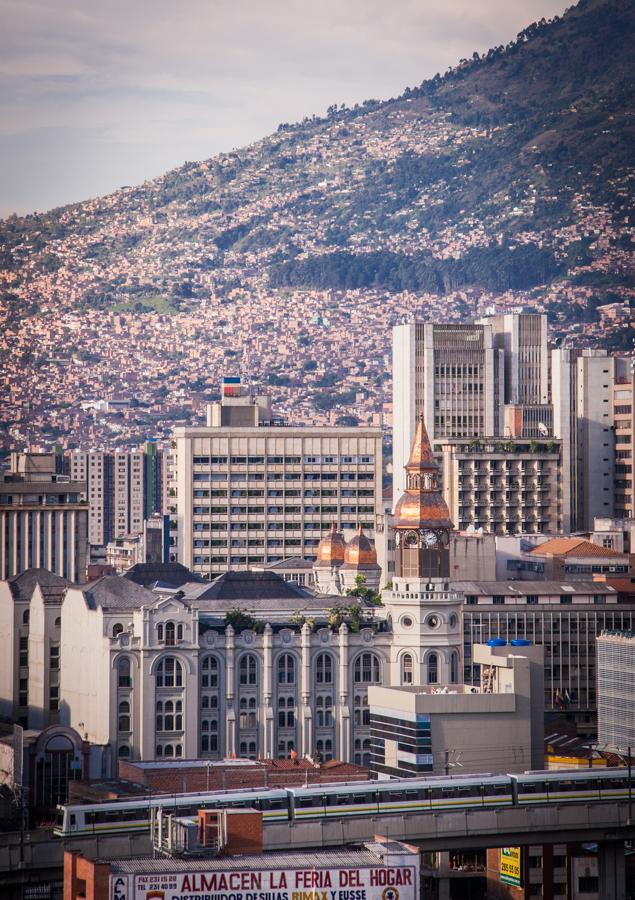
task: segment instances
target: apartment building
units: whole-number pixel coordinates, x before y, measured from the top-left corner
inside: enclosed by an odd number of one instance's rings
[[[144,520],[153,514],[163,512],[167,505],[167,452],[154,441],[147,441],[143,450],[131,451],[72,450],[69,455],[69,467],[72,478],[86,482],[89,507],[89,541],[92,546],[104,547],[112,540],[142,533]]]
[[[562,511],[560,497],[560,462],[561,442],[552,439],[540,441],[517,441],[486,438],[470,440],[457,440],[441,443],[443,495],[450,511],[450,517],[459,531],[481,529],[499,535],[557,533],[562,530]]]
[[[30,568],[44,568],[73,582],[83,581],[86,573],[88,542],[88,505],[84,498],[86,487],[85,483],[71,479],[59,471],[60,467],[56,454],[50,453],[35,454],[13,452],[11,456],[9,471],[0,475],[0,578],[10,578]]]

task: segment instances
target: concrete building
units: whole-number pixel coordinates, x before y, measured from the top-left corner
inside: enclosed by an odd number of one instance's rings
[[[433,445],[444,439],[464,438],[469,439],[500,433],[503,402],[503,351],[495,349],[491,325],[475,324],[469,325],[409,323],[393,328],[393,507],[405,489],[404,470],[414,438],[417,419],[423,413]]]
[[[89,543],[94,547],[104,547],[114,539],[139,534],[143,531],[143,521],[154,514],[167,512],[167,452],[154,441],[147,441],[143,450],[133,451],[86,451],[72,450],[69,455],[69,466],[72,479],[86,482],[89,507]]]
[[[603,631],[596,639],[597,665],[598,733],[598,745],[623,751],[630,749],[632,754],[635,749],[635,631]]]
[[[462,685],[440,688],[405,685],[397,687],[372,686],[369,691],[371,731],[371,768],[380,775],[398,777],[414,777],[430,773],[437,775],[451,774],[450,768],[460,764],[461,774],[487,772],[498,774],[542,768],[544,764],[543,729],[543,649],[525,643],[516,647],[474,645],[474,661],[480,665],[481,681],[479,687]]]
[[[615,376],[613,388],[613,421],[615,433],[615,473],[614,514],[616,518],[635,518],[635,481],[633,471],[635,443],[635,360],[631,359],[615,358]]]
[[[576,537],[557,537],[542,542],[529,550],[516,562],[512,573],[507,577],[527,578],[531,580],[537,580],[541,578],[552,581],[560,579],[569,580],[591,580],[596,577],[619,578],[630,574],[629,555],[591,541]]]
[[[31,569],[8,580],[0,581],[0,642],[4,650],[0,655],[0,717],[8,721],[14,721],[24,728],[41,729],[59,721],[59,679],[61,632],[61,604],[68,584],[67,580],[44,569]]]
[[[478,529],[498,535],[560,533],[563,526],[562,506],[560,497],[561,441],[504,441],[493,438],[448,441],[441,443],[443,491],[444,497],[458,530]]]
[[[474,580],[479,581],[491,581],[496,579],[496,539],[493,534],[477,531],[453,532],[450,542],[450,581]]]
[[[251,425],[213,425],[175,429],[173,437],[174,482],[172,488],[174,552],[186,567],[209,578],[228,569],[245,569],[296,556],[313,559],[321,538],[335,521],[338,529],[352,536],[360,524],[371,541],[382,512],[382,441],[380,428],[352,427],[284,427],[254,418]],[[258,400],[240,396],[218,405],[218,416],[212,414],[210,421],[224,421],[237,410],[260,416]],[[247,405],[233,405],[242,400]]]
[[[72,480],[66,475],[60,474],[56,454],[15,453],[11,454],[9,471],[0,475],[0,578],[8,579],[30,568],[46,568],[70,581],[79,582],[85,578],[88,546],[88,505],[83,498],[86,487],[84,483]]]
[[[598,708],[596,689],[596,637],[605,630],[633,630],[635,626],[635,602],[621,602],[618,590],[604,582],[497,581],[492,583],[461,582],[452,586],[464,596],[463,625],[464,630],[465,682],[478,685],[480,681],[480,669],[473,657],[473,647],[494,638],[510,641],[520,639],[544,646],[544,708],[547,716],[564,716],[576,725],[580,734],[595,734]]]
[[[527,407],[538,407],[549,403],[549,359],[547,337],[547,314],[526,313],[519,310],[509,312],[488,314],[477,321],[491,328],[494,347],[503,351],[504,361],[504,403]]]

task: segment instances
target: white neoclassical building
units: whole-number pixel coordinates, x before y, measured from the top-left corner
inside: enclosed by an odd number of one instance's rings
[[[364,575],[364,587],[375,591],[380,581],[374,545],[360,531],[347,544],[334,529],[319,545],[314,572],[321,594],[285,580],[274,572],[228,571],[210,582],[189,581],[167,584],[163,577],[108,576],[85,586],[68,586],[58,611],[59,721],[76,729],[87,741],[108,747],[112,772],[117,758],[146,759],[160,758],[287,757],[292,751],[368,765],[371,753],[368,690],[371,685],[440,685],[460,682],[462,670],[461,599],[448,585],[451,523],[437,484],[437,469],[421,419],[407,468],[407,488],[395,511],[396,577],[378,605],[345,592],[357,586],[356,576]]]

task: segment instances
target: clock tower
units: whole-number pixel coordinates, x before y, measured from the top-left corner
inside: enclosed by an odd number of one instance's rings
[[[406,490],[395,507],[393,524],[396,559],[392,591],[386,593],[384,601],[389,610],[394,635],[391,668],[391,684],[450,685],[463,682],[463,651],[462,598],[449,586],[450,562],[450,538],[453,528],[448,509],[439,487],[439,473],[422,415],[418,421],[415,437],[406,469]]]

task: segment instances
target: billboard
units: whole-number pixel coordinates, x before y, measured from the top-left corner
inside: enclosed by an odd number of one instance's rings
[[[138,873],[133,875],[110,875],[110,900],[418,900],[418,873],[415,865],[385,866],[357,868],[270,870],[212,870],[212,862],[208,870],[173,872]]]
[[[521,864],[521,847],[508,847],[500,849],[500,863],[499,867],[500,881],[511,885],[520,887],[522,885]]]

